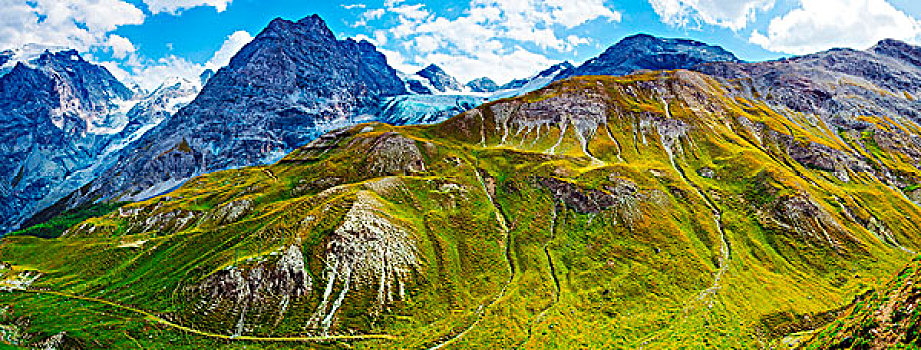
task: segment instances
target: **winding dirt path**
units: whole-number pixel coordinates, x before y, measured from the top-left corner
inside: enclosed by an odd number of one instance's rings
[[[381,334],[359,335],[338,335],[316,336],[290,337],[232,336],[214,333],[197,329],[191,327],[180,325],[162,318],[150,312],[103,299],[76,295],[53,291],[35,290],[20,290],[19,292],[36,294],[49,295],[75,300],[79,300],[106,305],[141,315],[148,321],[160,324],[171,328],[206,337],[228,340],[258,341],[271,342],[314,342],[337,341],[362,340],[394,340],[399,338],[391,335]]]

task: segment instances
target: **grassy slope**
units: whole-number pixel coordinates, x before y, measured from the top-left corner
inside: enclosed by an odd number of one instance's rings
[[[125,204],[120,202],[112,203],[103,203],[93,204],[67,211],[45,222],[20,230],[9,233],[7,236],[32,236],[44,238],[55,238],[60,237],[63,232],[75,225],[87,219],[105,215]]]
[[[294,244],[300,246],[315,287],[308,296],[295,300],[278,321],[267,312],[248,321],[248,334],[279,337],[323,334],[322,330],[304,327],[322,299],[328,244],[355,202],[367,194],[376,198],[389,221],[409,231],[420,263],[406,279],[406,296],[380,307],[373,282],[351,287],[329,334],[388,334],[396,339],[349,342],[355,348],[417,348],[443,344],[458,348],[591,348],[758,347],[775,342],[783,315],[819,314],[840,307],[911,259],[895,242],[917,251],[919,208],[871,175],[851,172],[849,183],[794,161],[776,137],[757,136],[738,121],[740,116],[799,141],[850,151],[862,138],[842,138],[801,116],[779,114],[761,103],[730,98],[714,81],[689,73],[612,78],[578,78],[517,99],[496,102],[433,127],[360,126],[333,139],[330,149],[303,148],[276,165],[219,172],[196,178],[174,192],[76,225],[61,238],[8,237],[0,247],[0,259],[11,264],[7,277],[35,269],[44,275],[31,287],[96,298],[147,311],[181,325],[230,336],[239,318],[238,310],[224,307],[204,312],[197,305],[202,297],[189,288],[228,268],[244,270],[279,259],[273,253]],[[235,341],[197,336],[149,321],[122,309],[81,300],[17,292],[0,294],[0,304],[11,306],[5,324],[28,317],[26,342],[43,339],[62,331],[84,347],[286,347],[290,343]],[[575,126],[555,122],[536,133],[504,124],[495,115],[496,106],[548,103],[596,93],[607,107],[605,123],[588,137],[585,155]],[[591,199],[593,191],[609,192],[617,183],[632,183],[640,195],[622,196],[616,206],[587,212],[541,185],[541,178],[568,182]],[[374,147],[391,132],[412,140],[420,151],[425,169],[387,168],[394,158]],[[793,227],[782,210],[780,204],[796,196],[810,199],[840,227],[825,223]],[[254,203],[245,216],[228,224],[214,217],[225,204],[246,199]],[[671,146],[658,130],[662,120],[678,120],[691,127]],[[914,176],[904,157],[876,149],[869,151],[886,166]],[[860,217],[882,221],[892,239],[882,239],[862,223]],[[319,348],[343,345],[333,342],[308,344]],[[697,175],[702,168],[713,169],[715,177]],[[334,295],[345,288],[336,283]]]
[[[916,285],[921,277],[921,258],[917,258],[901,271],[885,286],[856,298],[853,304],[842,317],[813,333],[802,348],[809,349],[915,349],[921,348],[921,315],[918,308],[918,303],[921,298],[921,289]]]

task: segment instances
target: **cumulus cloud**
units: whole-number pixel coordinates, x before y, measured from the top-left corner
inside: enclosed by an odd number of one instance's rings
[[[422,69],[421,65],[414,64],[408,61],[408,60],[403,54],[398,51],[389,50],[381,48],[379,48],[378,51],[385,55],[390,66],[402,72],[412,73]]]
[[[129,83],[133,83],[148,91],[155,89],[167,79],[173,77],[179,77],[184,78],[192,82],[199,82],[199,76],[203,70],[203,65],[188,61],[184,58],[172,55],[155,60],[135,56],[133,56],[125,63],[120,64],[127,68],[124,73],[118,73],[127,75],[120,80]],[[113,73],[117,78],[119,74]]]
[[[119,0],[38,0],[32,1],[10,0],[0,0],[0,23],[0,49],[20,47],[26,44],[36,44],[68,47],[83,51],[95,48],[114,50],[120,53],[126,53],[133,50],[133,45],[124,37],[112,37],[107,34],[123,25],[140,24],[144,22],[145,16],[143,12],[132,4]],[[101,17],[99,13],[106,13]]]
[[[205,69],[209,69],[216,70],[228,64],[230,60],[239,50],[253,39],[252,35],[245,31],[236,31],[227,37],[222,45],[214,54],[208,62],[204,66]]]
[[[559,62],[520,47],[516,47],[507,52],[487,52],[483,54],[474,56],[466,55],[457,56],[452,54],[438,53],[427,54],[422,57],[422,61],[434,63],[442,67],[448,73],[464,82],[481,77],[495,76],[508,77],[525,77],[534,74],[536,67],[544,68]]]
[[[897,9],[885,0],[801,0],[800,6],[781,16],[771,20],[765,34],[758,31],[753,32],[749,41],[771,51],[795,54],[804,54],[838,47],[867,48],[882,39],[889,38],[918,42],[921,35],[921,23],[916,19]]]
[[[113,34],[109,36],[107,42],[112,51],[112,56],[117,59],[121,59],[126,58],[128,54],[133,53],[137,50],[136,49],[129,39],[118,35]]]
[[[233,0],[142,0],[147,6],[149,11],[154,14],[163,13],[177,14],[183,10],[201,6],[213,7],[217,12],[221,12],[225,11],[228,5]]]
[[[181,77],[193,82],[198,82],[201,73],[206,69],[216,70],[227,65],[232,57],[245,45],[254,38],[246,31],[236,31],[227,37],[220,48],[215,52],[207,62],[203,64],[190,61],[182,57],[171,55],[158,59],[151,59],[135,54],[128,55],[127,59],[120,61],[102,61],[96,62],[105,67],[117,78],[126,84],[135,84],[148,91],[155,89],[165,80],[172,77]]]
[[[191,62],[181,57],[169,56],[159,59],[146,58],[139,54],[135,45],[130,39],[112,32],[123,26],[143,24],[146,18],[145,12],[126,0],[0,0],[0,33],[0,50],[20,47],[29,44],[66,47],[78,50],[84,57],[105,67],[115,76],[126,83],[135,83],[146,89],[153,89],[169,76],[180,76],[196,82],[200,73],[206,68],[217,69],[227,64],[232,56],[244,45],[252,40],[252,35],[242,30],[229,35],[219,50],[204,64]],[[177,13],[182,10],[198,6],[212,6],[218,11],[224,11],[231,0],[143,0],[151,13]],[[110,57],[100,59],[95,53],[110,53]]]
[[[371,20],[375,20],[380,18],[386,13],[385,9],[380,8],[376,9],[373,9],[363,12],[360,17],[352,26],[354,27],[358,27],[367,25],[367,22]]]
[[[445,17],[433,12],[420,3],[408,3],[403,0],[386,0],[384,8],[366,10],[360,18],[358,24],[363,25],[368,21],[383,18],[397,24],[383,31],[374,31],[375,42],[386,44],[390,39],[403,44],[400,57],[393,56],[397,51],[386,51],[389,61],[400,61],[409,66],[421,66],[435,62],[463,81],[488,75],[500,81],[531,74],[538,67],[556,62],[540,54],[526,50],[523,46],[532,45],[544,50],[553,50],[559,52],[570,52],[578,46],[588,44],[589,40],[567,32],[590,21],[601,20],[620,22],[621,14],[605,5],[605,0],[471,0],[467,9],[459,16],[452,18]]]
[[[737,31],[746,27],[749,23],[754,21],[757,12],[770,10],[774,6],[775,0],[648,0],[654,10],[664,23],[677,27],[684,27],[694,23],[701,23],[723,27]]]

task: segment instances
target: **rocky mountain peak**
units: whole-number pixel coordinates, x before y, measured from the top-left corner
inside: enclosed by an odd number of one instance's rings
[[[210,69],[205,69],[199,76],[200,83],[203,87],[204,86],[210,78],[214,76],[215,72],[215,71],[209,68]]]
[[[576,68],[568,61],[564,61],[564,62],[556,64],[538,73],[536,76],[541,77],[551,76],[557,73],[574,69]]]
[[[868,50],[877,54],[891,57],[897,59],[915,66],[921,67],[921,47],[915,46],[899,40],[891,39],[884,39]]]
[[[430,65],[419,71],[415,74],[428,80],[435,89],[441,92],[453,90],[457,91],[462,89],[461,85],[456,79],[445,72],[442,68],[435,64],[430,64]]]
[[[323,20],[318,15],[312,15],[297,21],[292,21],[280,18],[273,19],[269,24],[259,35],[264,37],[273,36],[283,37],[294,36],[301,36],[310,37],[316,40],[335,41],[336,37]]]
[[[273,162],[294,148],[303,145],[329,130],[355,123],[377,113],[383,100],[406,93],[405,85],[383,55],[371,43],[337,39],[318,16],[311,16],[295,22],[276,18],[269,25],[210,78],[195,99],[137,141],[137,152],[121,154],[117,166],[110,169],[87,187],[87,191],[107,197],[135,200],[147,198],[173,188],[192,176],[211,171]],[[76,206],[92,195],[67,199]]]
[[[0,80],[0,97],[3,101],[0,106],[3,110],[14,111],[22,115],[32,115],[36,120],[51,119],[55,126],[70,133],[93,133],[100,130],[96,126],[110,124],[111,120],[106,120],[106,114],[118,108],[114,101],[131,99],[135,93],[119,81],[105,68],[85,61],[76,50],[44,50],[34,56],[35,48],[26,48],[15,53],[13,60],[16,64]]]
[[[491,79],[487,77],[482,77],[470,81],[466,85],[471,91],[476,92],[494,92],[498,90],[499,86]]]
[[[609,48],[598,57],[591,59],[569,73],[560,76],[558,80],[566,77],[580,75],[626,75],[638,70],[658,70],[689,69],[704,63],[717,62],[741,62],[735,55],[719,46],[709,45],[695,40],[681,39],[661,38],[646,34],[637,34],[625,38]]]

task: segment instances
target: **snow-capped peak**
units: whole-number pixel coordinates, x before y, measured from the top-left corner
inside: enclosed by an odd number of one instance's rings
[[[177,76],[172,76],[165,79],[157,89],[155,89],[154,93],[166,89],[198,89],[201,87],[199,83],[186,78],[181,77]]]
[[[0,56],[5,56],[5,62],[0,67],[0,71],[6,71],[13,68],[18,63],[22,63],[27,65],[31,65],[31,62],[39,58],[43,53],[57,53],[72,50],[72,49],[66,47],[37,44],[27,44],[20,47],[0,52]],[[80,56],[74,52],[70,59],[75,60],[81,60]]]

